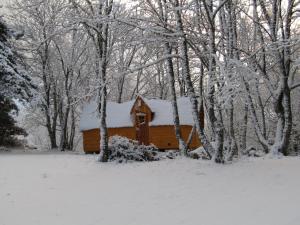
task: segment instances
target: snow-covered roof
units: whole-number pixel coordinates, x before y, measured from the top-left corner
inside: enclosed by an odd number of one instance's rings
[[[174,124],[173,119],[173,114],[172,105],[170,101],[157,99],[147,99],[143,98],[146,104],[150,107],[151,111],[155,113],[154,118],[149,124],[150,126],[167,125],[172,125]],[[192,125],[194,124],[192,116],[191,104],[188,98],[186,97],[181,97],[177,99],[180,123],[182,125]]]
[[[131,120],[130,111],[134,102],[135,101],[131,101],[119,104],[117,103],[108,101],[107,104],[107,115],[106,119],[107,125],[108,128],[125,127],[132,127],[133,125]],[[90,101],[90,102],[86,104],[83,108],[82,115],[81,113],[80,123],[79,127],[81,131],[99,128],[100,124],[99,119],[99,114],[97,110],[97,105],[96,101]]]
[[[134,100],[126,102],[120,104],[118,103],[107,101],[107,116],[106,120],[108,128],[127,127],[132,127],[133,123],[131,119],[130,111],[135,102]],[[173,114],[171,102],[166,100],[150,99],[142,98],[149,107],[154,114],[154,118],[149,124],[149,126],[169,125],[173,125]],[[80,120],[80,124],[79,126],[81,131],[94,129],[99,128],[99,118],[97,108],[97,104],[95,101],[91,101],[83,107],[83,109]],[[178,105],[180,124],[183,125],[194,125],[192,116],[191,103],[187,97],[181,97],[177,99]]]

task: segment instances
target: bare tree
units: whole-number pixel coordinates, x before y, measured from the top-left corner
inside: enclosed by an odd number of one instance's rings
[[[88,0],[81,2],[74,0],[72,2],[79,15],[78,22],[84,26],[94,45],[96,50],[95,54],[96,62],[96,75],[98,79],[99,84],[98,93],[98,107],[100,118],[100,150],[99,161],[103,162],[107,162],[109,156],[108,141],[108,135],[106,121],[107,88],[107,67],[109,59],[109,45],[111,44],[109,39],[110,37],[110,19],[114,16],[113,5],[113,0],[99,0],[97,4],[94,4]],[[87,17],[90,20],[86,20]]]

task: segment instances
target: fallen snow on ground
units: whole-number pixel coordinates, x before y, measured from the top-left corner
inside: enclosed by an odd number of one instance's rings
[[[217,165],[210,162],[187,159],[165,160],[156,162],[120,164],[113,163],[103,164],[95,162],[96,157],[89,155],[63,154],[25,154],[1,153],[0,158],[0,225],[150,225],[300,225],[300,158],[266,159],[245,160],[229,165]]]

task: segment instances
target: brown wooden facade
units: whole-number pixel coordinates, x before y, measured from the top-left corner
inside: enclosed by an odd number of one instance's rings
[[[174,149],[178,149],[178,142],[176,138],[175,133],[174,126],[172,125],[148,126],[155,116],[155,113],[151,111],[150,107],[144,102],[142,98],[138,97],[135,102],[130,112],[133,123],[133,127],[108,128],[108,136],[110,137],[116,135],[126,137],[130,139],[137,140],[141,144],[150,145],[148,144],[153,144],[157,147],[162,150]],[[83,131],[83,145],[85,153],[99,153],[100,139],[99,129],[92,129]],[[193,127],[189,125],[181,125],[181,129],[182,135],[186,142],[188,138]],[[202,145],[195,131],[192,140],[189,147],[190,149],[194,149]],[[199,116],[203,117],[203,113]],[[205,118],[201,118],[202,121]]]

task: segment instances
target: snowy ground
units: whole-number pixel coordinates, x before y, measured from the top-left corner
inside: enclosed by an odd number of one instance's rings
[[[104,164],[96,163],[94,156],[67,154],[22,154],[0,153],[0,225],[155,225],[281,225],[300,225],[300,158],[286,158],[278,160],[265,159],[241,161],[235,164],[222,166],[207,162],[185,159],[169,160],[147,163],[135,163],[118,165],[114,163]]]

